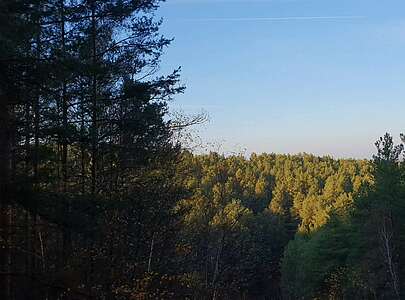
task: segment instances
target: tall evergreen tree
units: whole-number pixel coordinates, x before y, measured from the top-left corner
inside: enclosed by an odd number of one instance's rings
[[[178,147],[173,144],[171,123],[165,119],[168,101],[184,88],[178,84],[179,74],[178,70],[167,76],[157,75],[161,53],[171,42],[159,34],[160,21],[154,21],[153,13],[160,1],[96,1],[34,0],[30,1],[4,1],[0,4],[1,50],[0,65],[1,123],[0,142],[1,194],[2,259],[1,266],[4,299],[21,299],[29,294],[32,299],[72,297],[93,297],[111,299],[119,296],[130,297],[137,288],[136,282],[154,269],[161,276],[170,271],[164,259],[171,253],[163,254],[162,249],[174,248],[169,237],[176,223],[173,208],[180,192],[172,180]],[[14,224],[25,224],[16,231],[12,231]]]

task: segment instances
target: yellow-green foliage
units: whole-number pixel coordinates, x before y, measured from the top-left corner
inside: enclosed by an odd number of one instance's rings
[[[283,216],[296,221],[301,232],[309,232],[325,224],[328,220],[331,212],[344,210],[353,203],[353,196],[359,193],[363,187],[372,183],[372,164],[365,160],[336,160],[330,157],[318,157],[306,154],[290,155],[265,154],[259,155],[254,154],[248,159],[241,156],[226,157],[213,153],[207,155],[195,156],[185,152],[183,162],[183,168],[189,170],[188,175],[182,178],[184,185],[192,191],[192,195],[180,204],[189,208],[191,214],[186,217],[188,221],[197,213],[211,214],[210,219],[214,217],[219,218],[219,214],[223,214],[223,210],[230,204],[242,211],[247,210],[255,214],[268,210],[277,215]]]
[[[372,182],[372,164],[365,160],[336,160],[330,157],[318,157],[306,154],[293,155],[253,154],[249,159],[242,156],[222,156],[216,153],[204,155],[193,155],[186,151],[178,168],[181,183],[189,192],[178,204],[178,210],[182,212],[183,225],[179,248],[188,250],[186,259],[190,274],[197,274],[206,284],[196,281],[191,289],[200,290],[203,295],[206,291],[221,290],[226,291],[228,297],[234,297],[233,291],[248,291],[276,295],[280,280],[280,261],[286,245],[296,232],[310,233],[327,223],[333,214],[344,214],[352,204],[355,196],[366,186]],[[259,285],[265,290],[257,291]]]

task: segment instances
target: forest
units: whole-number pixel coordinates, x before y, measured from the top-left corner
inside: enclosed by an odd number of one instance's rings
[[[167,74],[160,74],[161,56],[172,41],[159,32],[162,21],[154,16],[160,0],[1,0],[0,8],[0,299],[71,299],[134,299],[401,299],[405,298],[405,174],[403,143],[397,145],[389,133],[377,140],[375,155],[369,159],[344,159],[306,154],[279,154],[225,155],[213,152],[202,154],[193,153],[178,137],[189,128],[204,121],[204,116],[174,116],[169,113],[169,103],[185,89],[178,68]]]

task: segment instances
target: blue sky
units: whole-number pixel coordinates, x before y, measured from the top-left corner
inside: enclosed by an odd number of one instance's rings
[[[163,34],[176,38],[162,59],[162,71],[166,72],[182,65],[182,81],[187,87],[185,94],[177,97],[172,106],[173,110],[180,108],[189,114],[205,109],[210,114],[210,122],[200,128],[199,135],[208,143],[222,144],[220,151],[229,152],[233,151],[291,153],[305,152],[338,157],[368,158],[374,153],[374,141],[387,131],[398,137],[405,127],[405,0],[376,0],[169,0],[162,5],[156,15],[164,17]]]

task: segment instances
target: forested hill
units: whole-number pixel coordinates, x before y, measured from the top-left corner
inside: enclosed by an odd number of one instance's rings
[[[265,295],[273,297],[280,297],[280,265],[285,247],[295,234],[308,234],[317,230],[326,224],[333,214],[343,214],[351,207],[357,195],[373,181],[372,162],[364,160],[336,160],[329,157],[318,157],[307,154],[298,155],[254,154],[248,159],[241,156],[224,157],[215,153],[196,156],[189,153],[183,153],[180,174],[183,186],[189,191],[189,195],[178,204],[178,208],[184,212],[182,235],[179,246],[183,249],[185,273],[193,274],[195,287],[203,295],[208,288],[218,289],[222,295],[228,295],[229,300],[243,291],[251,295]]]
[[[191,276],[190,283],[193,287],[194,300],[211,294],[220,299],[234,299],[246,297],[250,299],[346,299],[400,299],[403,288],[404,264],[403,260],[405,223],[403,219],[405,210],[403,175],[405,171],[401,162],[402,145],[394,146],[391,136],[387,134],[376,143],[377,153],[372,160],[336,160],[329,157],[318,157],[307,154],[296,155],[254,154],[248,159],[241,156],[224,157],[215,153],[196,156],[189,153],[183,153],[179,171],[181,183],[190,194],[176,205],[182,213],[182,228],[178,246],[181,250],[183,273]]]

